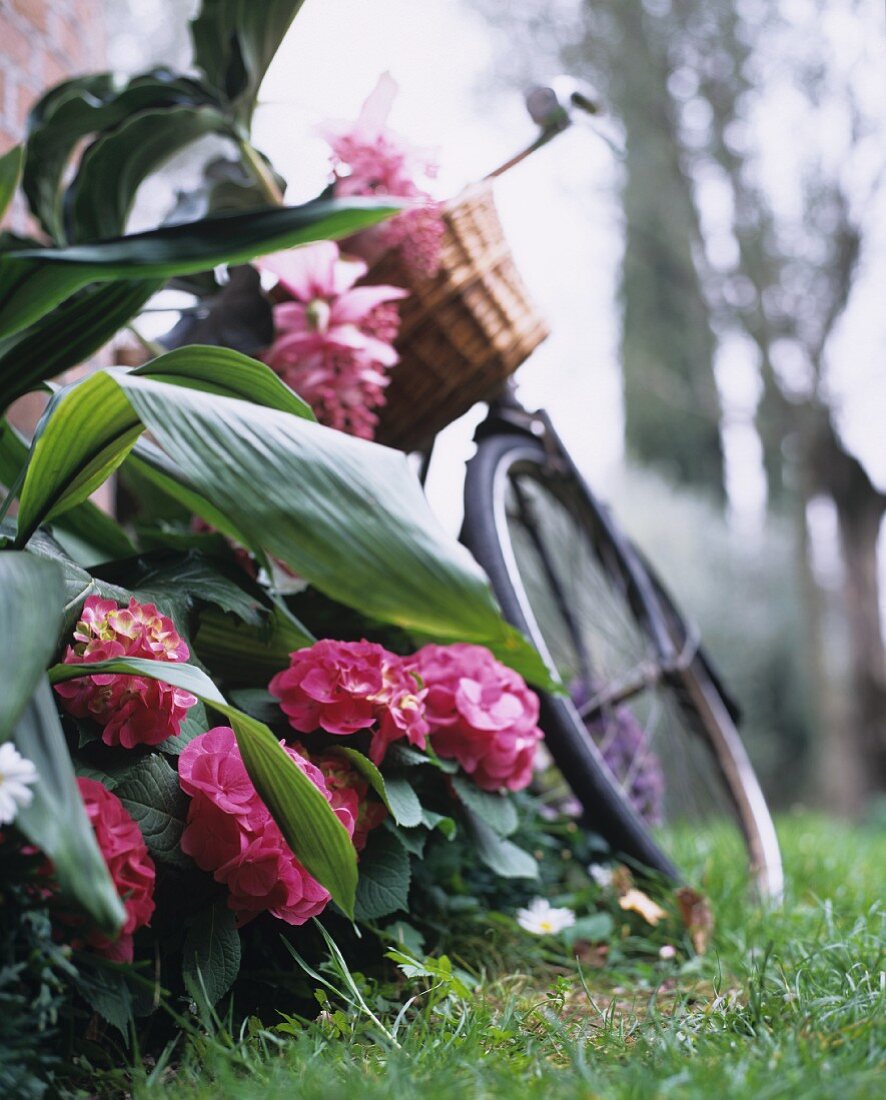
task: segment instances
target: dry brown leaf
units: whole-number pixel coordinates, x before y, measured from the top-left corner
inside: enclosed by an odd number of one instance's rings
[[[702,955],[707,951],[714,928],[713,912],[708,898],[691,887],[685,886],[678,889],[675,893],[681,918],[688,931],[696,953]]]
[[[636,888],[630,888],[619,899],[619,904],[622,909],[636,912],[642,916],[649,924],[654,926],[667,916],[667,912],[644,893]]]

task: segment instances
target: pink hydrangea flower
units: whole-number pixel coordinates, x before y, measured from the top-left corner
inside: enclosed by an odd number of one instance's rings
[[[369,783],[344,757],[333,751],[309,757],[322,773],[330,792],[332,808],[346,807],[355,820],[353,843],[358,852],[364,849],[370,831],[382,823],[388,813],[384,805],[369,795]]]
[[[275,340],[264,356],[266,363],[309,403],[322,423],[371,439],[377,419],[372,411],[384,402],[383,390],[388,381],[385,371],[399,359],[393,345],[399,325],[399,316],[393,303],[409,292],[393,286],[353,286],[367,270],[365,262],[343,258],[334,242],[321,242],[266,258],[261,265],[278,276],[280,289],[290,297],[274,305]]]
[[[192,797],[181,841],[182,850],[228,889],[228,903],[241,925],[265,911],[293,925],[301,924],[323,911],[331,896],[293,855],[276,823],[253,787],[241,757],[233,730],[228,727],[217,727],[193,739],[179,757],[179,778],[182,789]],[[355,816],[350,805],[336,804],[320,770],[293,748],[285,751],[323,794],[350,835],[354,834]]]
[[[399,86],[389,74],[385,72],[363,105],[355,123],[327,126],[324,134],[332,149],[335,194],[339,196],[389,196],[413,199],[419,204],[383,224],[358,234],[353,240],[355,250],[373,262],[386,250],[398,247],[405,262],[418,273],[433,276],[437,271],[443,232],[442,208],[419,183],[437,176],[437,164],[429,152],[415,147],[386,124]]]
[[[126,917],[121,934],[116,941],[111,941],[98,932],[93,931],[86,936],[86,942],[104,956],[117,961],[131,962],[133,958],[133,933],[149,923],[155,907],[153,897],[156,875],[154,866],[138,826],[124,808],[120,799],[96,780],[78,777],[77,783],[89,819],[118,894],[125,905]]]
[[[77,717],[91,718],[103,728],[102,740],[107,744],[131,748],[138,744],[155,745],[178,734],[188,709],[196,704],[196,697],[179,688],[143,677],[102,673],[54,685],[66,711]],[[189,649],[177,632],[171,619],[160,614],[154,604],[140,604],[132,597],[128,607],[122,608],[113,600],[92,596],[86,600],[74,633],[74,645],[67,648],[63,662],[70,664],[85,664],[123,657],[132,657],[181,663],[189,660]]]
[[[484,647],[465,643],[445,646],[429,645],[419,650],[409,662],[410,668],[420,676],[426,688],[425,706],[432,746],[441,757],[455,759],[481,789],[493,791],[502,789],[519,790],[527,786],[531,779],[536,748],[543,735],[538,727],[539,701],[520,675],[500,662]]]
[[[362,730],[371,730],[370,757],[377,764],[381,762],[390,743],[402,738],[423,748],[428,727],[424,717],[423,692],[400,659],[377,643],[323,640],[290,654],[290,666],[271,679],[269,690],[278,699],[293,728],[303,734],[322,729],[331,734],[347,736]]]

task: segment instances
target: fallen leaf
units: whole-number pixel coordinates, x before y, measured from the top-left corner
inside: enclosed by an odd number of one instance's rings
[[[622,909],[636,912],[642,916],[649,924],[654,926],[667,916],[667,912],[644,893],[636,888],[630,888],[619,899],[619,904]]]
[[[709,945],[714,927],[713,912],[708,898],[691,887],[685,886],[678,889],[675,893],[681,918],[690,936],[694,949],[698,955],[704,955]]]

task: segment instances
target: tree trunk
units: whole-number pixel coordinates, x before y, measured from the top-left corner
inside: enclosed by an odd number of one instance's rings
[[[863,499],[855,500],[851,508],[841,507],[841,502],[837,502],[842,550],[845,564],[844,601],[850,651],[849,683],[852,724],[846,735],[847,748],[861,765],[859,799],[845,810],[857,813],[869,797],[886,789],[886,654],[880,610],[877,545],[883,512],[882,499],[876,494]]]

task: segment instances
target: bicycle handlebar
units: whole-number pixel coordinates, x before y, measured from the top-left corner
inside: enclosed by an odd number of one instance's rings
[[[593,116],[598,116],[604,112],[601,101],[594,88],[587,83],[562,75],[550,79],[546,84],[533,86],[526,93],[525,102],[530,115],[541,128],[541,132],[530,144],[499,167],[488,173],[485,179],[493,179],[501,176],[572,125],[580,111]]]

